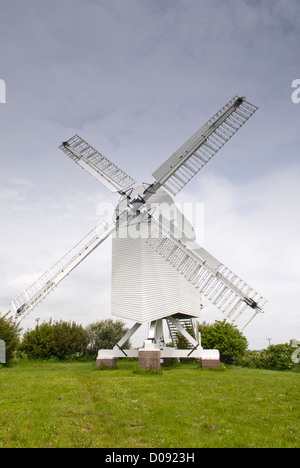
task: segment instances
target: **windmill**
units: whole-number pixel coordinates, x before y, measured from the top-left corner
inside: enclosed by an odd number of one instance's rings
[[[136,181],[76,134],[58,147],[75,162],[98,180],[112,192],[120,194],[112,222],[102,221],[64,256],[12,302],[17,317],[22,319],[49,295],[65,277],[110,236],[112,236],[112,315],[134,321],[133,326],[112,350],[99,350],[97,362],[112,365],[117,357],[139,357],[142,367],[159,367],[160,360],[172,357],[185,357],[200,358],[209,365],[217,365],[220,353],[216,350],[203,350],[194,320],[200,315],[200,295],[204,296],[232,322],[246,316],[245,326],[262,310],[266,300],[245,282],[197,243],[193,227],[175,205],[173,198],[205,165],[258,109],[241,97],[235,96],[213,116],[152,174],[155,182],[136,186]],[[146,322],[148,322],[148,336],[141,350],[123,350],[124,343]],[[163,320],[167,322],[174,347],[165,347]],[[178,333],[184,337],[188,344],[187,349],[176,349]]]

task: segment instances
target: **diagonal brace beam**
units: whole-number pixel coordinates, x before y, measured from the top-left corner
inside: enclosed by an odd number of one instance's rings
[[[168,319],[181,334],[195,347],[200,345],[199,344],[196,339],[191,336],[185,329],[182,325],[179,320],[178,320],[172,316],[169,316]]]
[[[140,328],[141,324],[139,323],[135,323],[133,327],[127,331],[127,332],[124,336],[115,346],[116,349],[116,347],[120,349],[121,349],[125,343],[129,340],[134,333]]]

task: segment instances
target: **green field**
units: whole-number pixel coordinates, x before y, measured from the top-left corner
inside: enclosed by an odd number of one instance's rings
[[[300,374],[286,371],[281,372],[231,367],[219,371],[199,369],[197,363],[183,364],[165,369],[157,373],[139,371],[136,362],[119,361],[117,370],[98,370],[93,363],[62,363],[24,361],[10,368],[0,367],[0,448],[46,447],[131,448],[139,447],[162,448],[235,447],[300,447],[300,411],[299,406]]]

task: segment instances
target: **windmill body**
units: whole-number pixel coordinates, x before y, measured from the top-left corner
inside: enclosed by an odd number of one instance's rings
[[[97,361],[112,364],[117,357],[141,357],[141,367],[159,367],[161,359],[172,357],[185,357],[200,358],[211,366],[219,362],[219,352],[215,350],[203,350],[194,319],[200,315],[200,295],[204,296],[233,323],[247,316],[245,326],[262,310],[267,300],[196,242],[194,229],[176,206],[172,197],[176,195],[210,160],[232,137],[256,111],[257,107],[242,98],[235,96],[213,116],[152,174],[155,180],[152,184],[134,187],[136,181],[80,137],[76,135],[60,145],[60,149],[113,193],[118,193],[120,197],[112,222],[102,221],[63,257],[11,302],[20,321],[46,298],[66,276],[111,235],[113,236],[112,249],[112,314],[136,322],[112,350],[100,350]],[[124,350],[123,346],[145,321],[149,323],[148,336],[141,350]],[[163,333],[163,319],[167,321],[174,347],[166,347]],[[177,349],[178,334],[182,334],[188,345],[187,349]]]
[[[153,249],[147,243],[150,236],[152,219],[147,216],[140,222],[126,225],[117,229],[112,242],[112,314],[139,323],[149,322],[180,313],[188,317],[199,317],[200,311],[200,295],[198,290],[183,276],[168,263]],[[185,239],[185,232],[195,240],[194,229],[176,206],[174,200],[164,190],[160,189],[150,197],[146,204],[146,209],[155,211],[169,221],[171,230],[174,223],[182,228],[182,238]],[[134,197],[143,192],[143,187],[139,186],[131,193]]]

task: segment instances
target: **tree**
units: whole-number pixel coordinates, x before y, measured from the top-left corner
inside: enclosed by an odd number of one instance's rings
[[[20,346],[20,351],[24,352],[29,358],[38,359],[48,359],[54,356],[54,345],[53,326],[51,320],[48,323],[44,322],[40,325],[38,325],[32,330],[28,330],[24,333],[21,345]]]
[[[74,322],[69,322],[61,321],[55,323],[53,327],[54,351],[55,356],[59,359],[68,359],[73,355],[77,353],[81,353],[85,352],[87,347],[88,341],[87,333],[85,329],[80,325],[79,325]]]
[[[88,341],[87,338],[87,333],[81,325],[78,325],[74,322],[68,322],[62,321],[52,323],[51,320],[47,323],[42,323],[41,325],[37,325],[34,330],[28,330],[24,335],[20,349],[26,353],[31,358],[35,358],[48,359],[52,357],[62,360],[71,358],[75,353],[82,353],[86,351]]]
[[[119,320],[115,321],[111,319],[107,319],[95,322],[87,326],[86,328],[88,339],[88,352],[95,356],[100,349],[112,349],[121,338],[125,335],[128,330],[123,322]],[[130,342],[128,341],[124,346],[124,348],[130,348]]]
[[[10,311],[2,315],[0,313],[0,339],[5,342],[6,352],[6,364],[10,364],[12,360],[14,352],[16,351],[19,344],[19,337],[21,330],[18,325],[13,319]]]
[[[204,349],[218,349],[221,354],[229,354],[236,358],[243,356],[248,346],[247,338],[237,329],[237,327],[223,320],[224,321],[217,321],[212,325],[204,323],[199,325],[199,330],[201,333],[201,342]]]

